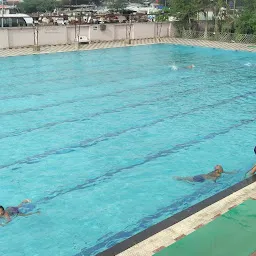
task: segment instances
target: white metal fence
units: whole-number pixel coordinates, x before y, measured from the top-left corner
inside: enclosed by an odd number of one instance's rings
[[[246,34],[226,33],[225,32],[219,33],[210,32],[196,31],[188,30],[184,30],[180,33],[176,33],[176,37],[180,37],[185,39],[189,39],[208,40],[214,41],[229,42],[243,43],[247,44],[256,43],[256,35],[250,34]]]

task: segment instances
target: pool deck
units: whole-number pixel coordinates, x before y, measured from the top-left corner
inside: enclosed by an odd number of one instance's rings
[[[101,49],[113,48],[142,45],[157,44],[161,43],[181,45],[200,46],[205,47],[226,49],[229,50],[236,50],[252,52],[256,52],[256,46],[250,44],[232,43],[220,42],[201,40],[188,39],[172,38],[156,38],[152,39],[140,39],[132,40],[130,45],[123,41],[114,41],[98,42],[94,42],[88,45],[88,44],[84,45],[80,45],[79,48],[75,45],[62,45],[46,46],[42,46],[40,52],[33,51],[33,47],[24,48],[0,49],[0,57],[18,56],[27,55],[40,54],[44,54],[62,52],[70,52],[79,50],[80,51],[92,50]]]
[[[173,244],[183,238],[200,228],[214,220],[218,217],[227,212],[238,205],[249,199],[253,199],[256,200],[256,182],[255,182],[247,186],[209,206],[199,211],[187,218],[175,224],[170,227],[165,229],[143,241],[120,253],[116,255],[120,256],[150,256]]]
[[[235,207],[199,229],[168,247],[155,254],[154,256],[168,256],[172,255],[193,256],[221,256],[225,255],[240,256],[249,256],[255,255],[256,251],[255,237],[256,235],[256,200],[248,199],[243,203]]]

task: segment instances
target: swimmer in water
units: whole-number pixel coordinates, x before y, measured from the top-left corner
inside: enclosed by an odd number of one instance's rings
[[[0,224],[0,226],[4,226],[12,220],[12,218],[10,217],[19,216],[29,216],[35,214],[40,214],[40,211],[39,211],[32,213],[33,212],[27,213],[22,213],[21,208],[26,208],[26,205],[32,202],[28,199],[24,200],[17,206],[13,207],[7,207],[5,210],[3,206],[0,206],[0,218],[5,218],[6,222],[5,224]]]
[[[207,174],[203,174],[189,177],[174,177],[174,179],[181,181],[198,182],[203,182],[207,180],[211,180],[215,182],[220,178],[223,173],[228,174],[234,174],[238,172],[234,171],[236,172],[224,172],[223,167],[221,165],[217,165],[214,167],[214,171],[211,172]]]
[[[184,67],[186,69],[192,69],[196,67],[192,64],[192,65]]]
[[[191,64],[193,65],[182,67],[180,68],[174,65],[171,66],[171,69],[175,71],[180,70],[188,69],[192,69],[195,68],[195,65]]]
[[[250,170],[250,174],[253,175],[256,173],[256,165]]]

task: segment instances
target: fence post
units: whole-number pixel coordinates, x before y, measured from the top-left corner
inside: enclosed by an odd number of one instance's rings
[[[126,42],[129,44],[131,44],[131,34],[132,26],[131,15],[129,15],[129,23],[128,24],[130,25],[126,25]]]
[[[7,35],[8,49],[12,48],[11,47],[10,42],[9,30],[7,27],[6,32],[7,30]]]
[[[171,36],[172,25],[170,21],[168,27],[168,38],[172,37]]]
[[[115,24],[113,26],[113,36],[112,41],[115,41],[116,39],[116,30],[117,28]]]
[[[39,32],[38,27],[36,24],[34,27],[34,42],[33,51],[38,51],[36,52],[40,51],[39,40]]]

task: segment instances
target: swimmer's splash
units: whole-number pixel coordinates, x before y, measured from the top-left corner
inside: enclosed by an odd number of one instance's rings
[[[171,65],[171,67],[170,65],[171,69],[175,71],[179,69],[178,68],[176,65]]]

